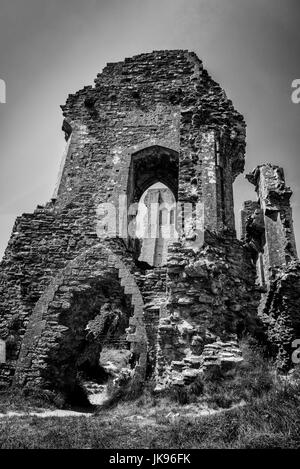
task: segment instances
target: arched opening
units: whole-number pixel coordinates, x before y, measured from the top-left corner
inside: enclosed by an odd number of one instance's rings
[[[161,252],[164,248],[165,243],[162,242],[163,237],[164,225],[175,225],[176,221],[175,212],[176,214],[175,206],[172,208],[174,213],[167,213],[169,206],[176,203],[178,196],[178,187],[179,157],[177,152],[168,148],[155,145],[139,151],[132,155],[129,173],[127,188],[128,218],[128,235],[127,246],[136,261],[144,262],[150,266],[159,265],[164,261],[163,256],[159,262]],[[146,195],[147,190],[150,191],[148,195],[149,200],[148,203],[153,205],[157,202],[162,214],[157,213],[158,218],[155,220],[153,228],[155,232],[155,237],[159,239],[159,230],[161,235],[156,258],[156,262],[144,260],[144,256],[140,259],[142,248],[144,238],[150,239],[152,237],[136,235],[139,231],[137,216]],[[154,187],[158,182],[164,190],[155,192],[156,187]],[[160,197],[160,201],[150,201],[151,197]],[[164,219],[169,215],[169,220]],[[164,210],[163,204],[167,205]],[[173,221],[170,224],[171,216]],[[172,198],[172,203],[168,200]],[[152,196],[150,190],[153,190]]]
[[[63,336],[52,349],[47,358],[47,366],[44,371],[43,376],[53,389],[61,393],[69,403],[75,405],[89,403],[99,405],[106,397],[106,387],[108,383],[118,378],[120,372],[126,368],[129,376],[134,365],[133,358],[127,338],[127,330],[129,326],[129,321],[133,314],[133,309],[129,295],[125,295],[116,272],[106,273],[105,278],[90,279],[86,285],[86,291],[73,292],[68,309],[61,311],[59,319],[59,327],[66,328]]]
[[[110,376],[115,377],[113,385],[118,387],[119,383],[126,381],[138,392],[143,382],[146,371],[147,341],[143,317],[144,302],[132,271],[133,265],[126,263],[110,248],[97,244],[82,253],[68,264],[50,283],[35,306],[28,329],[24,337],[14,377],[14,384],[29,389],[44,389],[53,393],[51,397],[60,396],[66,402],[77,404],[82,397],[87,405],[82,381],[88,378],[101,385]],[[119,368],[120,373],[115,373],[115,367]]]
[[[165,265],[167,258],[167,251],[170,241],[177,238],[176,225],[176,200],[174,194],[166,185],[159,182],[152,185],[143,193],[138,205],[136,220],[136,235],[139,240],[139,254],[138,261],[146,264],[151,267],[155,267]]]

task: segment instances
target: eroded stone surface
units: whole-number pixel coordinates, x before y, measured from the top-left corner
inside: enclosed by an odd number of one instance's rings
[[[252,259],[256,263],[258,276],[257,281],[262,290],[262,296],[259,307],[260,316],[264,324],[268,344],[276,358],[277,364],[281,369],[286,370],[293,366],[292,356],[293,352],[293,341],[300,336],[299,310],[300,304],[300,265],[298,261],[293,227],[292,212],[290,201],[292,192],[285,182],[283,169],[275,165],[265,164],[258,167],[247,177],[255,186],[258,197],[258,202],[246,202],[242,214],[242,231],[244,240],[251,253]]]

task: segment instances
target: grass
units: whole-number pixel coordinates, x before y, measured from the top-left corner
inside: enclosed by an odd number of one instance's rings
[[[177,422],[172,429],[172,444],[179,448],[191,447],[198,448],[300,448],[300,419],[299,398],[295,399],[294,393],[274,392],[247,405],[200,419],[196,422]]]
[[[37,393],[33,395],[30,395],[30,398],[23,394],[19,392],[9,393],[2,391],[0,394],[0,414],[5,413],[9,411],[18,412],[28,412],[34,409],[34,410],[51,409],[55,408],[53,401],[46,393]]]
[[[132,419],[136,414],[141,408],[132,403],[126,409],[124,404],[114,409],[89,417],[84,416],[59,418],[55,417],[43,418],[25,416],[21,418],[14,417],[0,420],[0,448],[20,448],[24,449],[45,448],[58,448],[62,449],[75,448],[162,448],[179,449],[202,448],[300,448],[300,409],[299,394],[295,395],[291,389],[267,394],[267,396],[242,407],[192,419],[182,416],[172,423],[163,414],[163,409],[159,405],[156,413],[142,419]],[[170,410],[163,407],[165,413]],[[173,411],[179,410],[175,405]],[[140,418],[142,412],[138,412]]]
[[[207,375],[204,384],[204,390],[207,400],[210,406],[218,408],[228,408],[242,401],[250,403],[261,397],[265,396],[277,388],[279,384],[274,373],[275,368],[272,362],[265,359],[262,352],[255,343],[252,347],[247,341],[240,344],[244,360],[239,367],[237,371],[229,371],[223,374],[218,371],[213,369],[211,373]]]
[[[209,448],[300,448],[300,387],[298,383],[290,384],[278,380],[274,374],[272,364],[267,362],[258,351],[250,348],[246,343],[244,349],[245,363],[236,374],[227,372],[225,376],[214,372],[203,381],[189,390],[188,402],[183,405],[182,396],[175,393],[164,396],[154,395],[149,386],[139,398],[128,401],[120,400],[108,408],[103,408],[90,416],[68,417],[61,418],[55,417],[40,418],[27,415],[0,419],[0,448],[119,448],[165,448],[176,449]],[[9,400],[2,405],[8,407]]]

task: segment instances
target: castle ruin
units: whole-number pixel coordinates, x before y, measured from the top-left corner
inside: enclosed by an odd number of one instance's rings
[[[242,115],[236,111],[223,90],[209,75],[196,55],[188,51],[174,50],[142,54],[117,63],[109,63],[97,77],[94,86],[87,86],[69,97],[63,107],[63,129],[67,142],[57,186],[49,203],[17,218],[0,267],[0,342],[5,350],[4,359],[0,360],[0,387],[40,388],[68,395],[77,384],[79,374],[84,373],[97,380],[101,374],[101,353],[105,345],[130,351],[128,366],[133,380],[140,386],[147,378],[154,379],[157,391],[188,384],[212,366],[229,370],[243,360],[238,341],[245,335],[263,336],[279,367],[286,370],[292,366],[291,353],[293,340],[300,336],[299,306],[300,271],[295,244],[290,203],[291,191],[286,185],[282,168],[264,163],[247,176],[257,192],[257,201],[246,201],[242,209],[241,240],[236,235],[233,200],[233,186],[235,179],[244,169],[246,126]],[[142,221],[151,225],[156,220],[155,236],[134,236],[139,203],[143,199],[147,212]],[[156,217],[149,219],[152,202],[159,208]],[[94,321],[100,324],[98,334],[92,334]],[[162,236],[162,227],[168,225],[170,236]]]

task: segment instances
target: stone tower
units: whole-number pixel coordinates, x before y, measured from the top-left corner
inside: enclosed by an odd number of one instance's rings
[[[245,333],[255,333],[259,321],[257,313],[261,295],[261,286],[256,283],[256,261],[248,241],[239,241],[236,237],[233,202],[233,182],[244,169],[245,137],[245,122],[221,88],[208,74],[195,54],[187,51],[173,50],[142,54],[118,63],[109,63],[97,77],[94,86],[88,86],[70,96],[63,107],[63,129],[67,142],[59,177],[52,199],[46,206],[38,206],[33,214],[25,214],[17,219],[0,268],[0,336],[6,345],[6,361],[0,365],[1,385],[50,389],[67,395],[77,384],[79,374],[83,371],[97,377],[99,373],[99,355],[107,337],[105,330],[93,341],[87,333],[90,324],[97,319],[104,325],[103,313],[109,304],[120,312],[120,319],[111,335],[111,345],[123,343],[131,352],[130,366],[132,379],[141,384],[150,375],[155,377],[157,389],[188,384],[210,366],[229,366],[242,360],[237,340]],[[155,257],[154,248],[148,246],[151,260],[143,263],[148,241],[141,242],[133,235],[138,203],[145,192],[158,181],[168,187],[176,201],[176,229],[179,237],[168,242],[168,253],[160,246],[160,257]],[[271,241],[282,243],[281,232],[274,230]],[[296,257],[292,240],[289,263]],[[278,263],[286,262],[282,253]]]
[[[144,234],[141,246],[141,251],[139,260],[148,263],[148,265],[156,267],[162,265],[166,265],[167,261],[168,247],[171,241],[177,239],[177,233],[175,230],[175,224],[176,204],[175,197],[169,189],[157,188],[150,188],[147,192],[144,202],[146,206],[146,213],[144,221]]]

